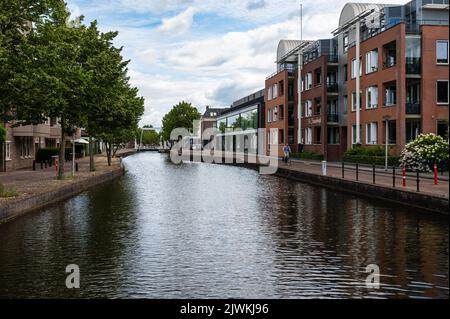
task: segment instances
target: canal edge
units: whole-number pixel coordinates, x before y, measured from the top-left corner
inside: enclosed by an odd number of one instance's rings
[[[274,176],[325,188],[332,190],[349,194],[361,196],[368,199],[372,199],[388,201],[394,204],[421,209],[427,212],[445,216],[449,216],[449,200],[446,198],[411,192],[396,188],[396,189],[382,186],[358,182],[326,176],[319,175],[298,171],[291,170],[279,167]],[[259,166],[255,164],[235,164],[225,164],[249,169],[258,170]]]
[[[6,223],[23,215],[37,211],[37,210],[42,209],[58,202],[71,198],[92,188],[113,180],[124,175],[125,173],[125,169],[122,165],[110,171],[95,175],[73,183],[59,187],[53,190],[14,201],[0,206],[0,225]]]

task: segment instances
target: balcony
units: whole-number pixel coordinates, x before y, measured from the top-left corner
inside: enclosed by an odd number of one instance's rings
[[[328,58],[328,62],[331,63],[338,63],[338,56],[336,55],[329,55]]]
[[[406,103],[406,114],[411,115],[420,115],[421,113],[421,107],[420,103],[416,102],[417,103]]]
[[[328,114],[327,117],[327,122],[330,123],[339,123],[339,115],[337,114]]]
[[[330,93],[338,93],[339,88],[337,83],[327,83],[327,92]]]
[[[413,58],[407,57],[406,60],[406,74],[415,74],[413,75],[421,74],[421,58]]]
[[[27,125],[14,127],[12,128],[12,132],[13,136],[22,137],[46,137],[50,135],[50,125],[40,124],[38,125]]]

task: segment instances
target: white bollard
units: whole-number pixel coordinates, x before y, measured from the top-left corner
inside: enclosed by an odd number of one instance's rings
[[[327,161],[322,161],[322,175],[325,176],[327,175]]]

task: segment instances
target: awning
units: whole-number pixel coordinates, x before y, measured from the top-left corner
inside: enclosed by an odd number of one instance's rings
[[[76,144],[89,144],[89,142],[83,139],[78,139],[74,141]]]

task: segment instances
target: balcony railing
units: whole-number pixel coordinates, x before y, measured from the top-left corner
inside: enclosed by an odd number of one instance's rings
[[[421,107],[420,103],[416,103],[418,102],[414,103],[407,103],[406,106],[406,114],[413,115],[417,115],[421,114]]]
[[[415,58],[407,57],[406,60],[406,73],[409,74],[421,74],[421,58]]]
[[[327,83],[327,92],[332,93],[338,93],[338,90],[339,88],[337,83]]]
[[[330,123],[338,123],[339,121],[339,115],[337,114],[328,114],[327,117],[327,122]]]
[[[328,62],[331,63],[338,63],[338,55],[329,55],[328,58]]]

